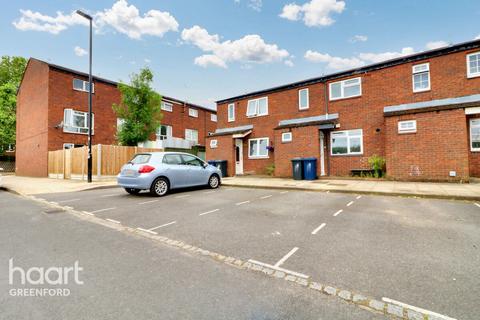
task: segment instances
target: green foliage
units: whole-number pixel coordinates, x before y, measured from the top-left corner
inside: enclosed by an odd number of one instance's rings
[[[16,117],[16,96],[18,88],[26,66],[27,60],[22,57],[16,57],[2,56],[0,64],[0,154],[10,145],[15,145]]]
[[[275,169],[275,165],[273,164],[270,165],[265,168],[265,170],[267,175],[273,176]]]
[[[139,73],[131,75],[130,85],[120,83],[118,87],[122,95],[122,99],[119,105],[114,104],[113,108],[119,118],[123,120],[123,123],[117,134],[118,141],[123,145],[131,146],[135,146],[140,142],[148,141],[149,136],[153,134],[160,125],[160,121],[162,117],[161,110],[161,96],[152,89],[151,85],[153,81],[153,75],[149,68],[142,68]]]
[[[383,173],[385,170],[386,161],[385,158],[377,155],[371,155],[373,156],[369,157],[368,162],[371,167],[374,171],[375,172],[374,174],[375,178],[379,178],[383,176]]]

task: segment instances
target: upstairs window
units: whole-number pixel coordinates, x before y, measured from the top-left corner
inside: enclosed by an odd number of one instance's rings
[[[197,109],[189,108],[189,116],[192,117],[198,117],[198,111]]]
[[[173,112],[173,104],[166,102],[162,101],[161,104],[161,109],[168,112]]]
[[[88,113],[86,112],[77,111],[72,109],[64,109],[64,120],[63,131],[69,133],[88,134]],[[92,112],[92,135],[94,131],[94,115]]]
[[[331,151],[332,155],[357,155],[363,153],[363,134],[361,129],[356,130],[340,131],[331,133]]]
[[[217,115],[212,113],[211,116],[211,121],[213,122],[217,122]]]
[[[480,52],[478,52],[467,55],[467,74],[468,78],[476,77],[480,76]]]
[[[215,149],[213,148],[217,148],[218,144],[218,140],[213,139],[211,140],[210,141],[210,148]]]
[[[185,139],[193,142],[197,144],[198,142],[198,131],[193,129],[185,129]]]
[[[254,117],[268,115],[268,100],[267,96],[262,98],[254,99],[248,101],[247,110],[247,117]]]
[[[430,90],[430,74],[429,63],[423,63],[425,64],[416,65],[412,67],[412,71],[413,91],[416,92],[421,92]]]
[[[471,147],[471,151],[480,151],[480,119],[471,119],[470,122],[470,135]]]
[[[300,90],[299,91],[299,109],[301,110],[308,109],[309,107],[309,89],[302,89]]]
[[[156,134],[157,141],[158,140],[166,140],[171,137],[172,137],[172,126],[166,125],[162,125],[157,129]]]
[[[232,103],[228,105],[228,122],[232,122],[235,121],[235,105],[236,104]]]
[[[89,84],[89,83],[90,82],[79,79],[74,78],[73,81],[73,89],[79,91],[88,92]],[[94,93],[95,89],[95,85],[96,84],[92,83],[92,89],[93,87],[92,93]]]
[[[414,133],[417,131],[417,127],[416,120],[410,120],[406,121],[399,121],[398,124],[398,133],[402,134],[403,133]]]
[[[348,98],[360,96],[362,95],[361,78],[352,79],[336,82],[329,85],[330,100],[335,100]]]

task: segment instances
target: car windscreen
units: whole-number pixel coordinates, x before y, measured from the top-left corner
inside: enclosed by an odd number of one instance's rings
[[[149,154],[136,154],[129,162],[129,163],[134,164],[143,164],[148,163],[151,157],[151,155]]]

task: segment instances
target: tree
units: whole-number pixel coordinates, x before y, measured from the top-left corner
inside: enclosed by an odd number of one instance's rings
[[[10,145],[15,145],[16,117],[16,94],[27,63],[26,59],[22,57],[16,57],[2,56],[0,64],[0,154]]]
[[[152,89],[151,85],[153,81],[153,75],[149,68],[142,68],[138,74],[131,74],[130,86],[121,82],[118,86],[122,96],[120,105],[114,104],[113,108],[119,118],[122,119],[122,124],[117,134],[118,141],[123,145],[131,146],[135,146],[140,142],[148,141],[149,136],[153,134],[159,126],[162,117],[161,110],[161,96]]]

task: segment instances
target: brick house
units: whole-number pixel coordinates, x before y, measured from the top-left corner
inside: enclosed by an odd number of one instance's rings
[[[16,175],[46,177],[48,168],[48,151],[87,145],[88,75],[84,73],[31,58],[28,62],[17,96]],[[174,147],[187,148],[193,145],[205,146],[205,135],[215,131],[216,126],[216,112],[207,108],[164,96],[162,102],[163,124],[151,138],[150,145],[156,147]],[[112,108],[112,104],[121,102],[121,95],[117,87],[119,83],[94,76],[93,83],[93,131],[92,144],[116,144],[116,136],[118,120]]]
[[[258,174],[265,173],[267,167],[275,165],[275,176],[290,177],[292,169],[291,159],[295,157],[314,157],[318,159],[318,176],[348,176],[355,169],[369,169],[368,159],[373,155],[386,157],[387,176],[397,180],[468,181],[470,177],[480,177],[480,41],[477,40],[416,54],[358,68],[225,99],[217,102],[218,128],[207,140],[207,159],[227,159],[229,175],[253,173]]]

